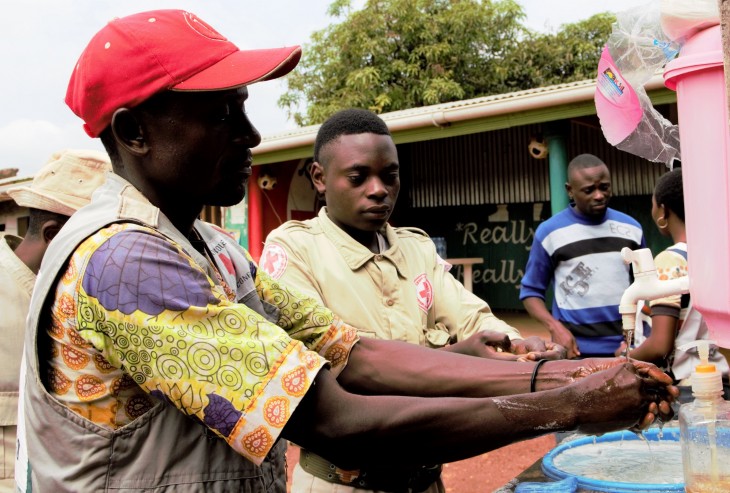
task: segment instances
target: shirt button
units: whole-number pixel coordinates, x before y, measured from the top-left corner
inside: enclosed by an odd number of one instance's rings
[[[387,300],[386,304],[389,306],[393,306],[394,302],[394,300],[390,299],[388,300]]]
[[[383,256],[382,258],[382,255],[379,254],[375,256],[375,260],[379,261],[382,260]]]

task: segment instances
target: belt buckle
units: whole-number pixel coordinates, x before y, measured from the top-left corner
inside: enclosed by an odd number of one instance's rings
[[[360,470],[345,470],[335,466],[335,473],[338,478],[342,483],[348,484],[354,484],[354,481],[356,481],[360,475]]]

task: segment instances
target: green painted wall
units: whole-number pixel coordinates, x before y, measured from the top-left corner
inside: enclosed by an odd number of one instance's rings
[[[493,309],[507,310],[524,309],[519,299],[519,288],[536,228],[540,222],[550,217],[550,202],[536,204],[509,204],[506,211],[501,211],[494,205],[449,207],[414,210],[409,215],[409,225],[420,227],[433,236],[446,237],[448,257],[482,257],[485,263],[473,266],[473,279],[474,293],[488,302]],[[651,200],[649,196],[614,197],[611,203],[612,207],[632,215],[642,225],[648,245],[655,254],[668,246],[670,242],[659,234],[650,216]],[[461,267],[454,267],[453,273],[463,281]]]

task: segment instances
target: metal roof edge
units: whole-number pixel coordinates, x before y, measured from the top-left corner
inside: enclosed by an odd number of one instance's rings
[[[33,181],[33,177],[20,177],[16,176],[3,179],[0,179],[0,202],[12,200],[8,194],[7,195],[7,190],[14,188],[24,183]]]
[[[444,128],[456,123],[473,120],[503,117],[505,115],[555,107],[557,113],[559,107],[593,100],[596,83],[594,79],[575,82],[465,100],[457,101],[381,114],[381,118],[385,121],[397,142],[402,141],[398,137],[398,133],[411,133],[415,129],[433,129]],[[311,156],[311,149],[320,125],[312,125],[269,136],[264,136],[261,144],[252,150],[254,155],[254,164],[266,164]],[[643,86],[648,91],[666,90],[662,75],[657,73]]]

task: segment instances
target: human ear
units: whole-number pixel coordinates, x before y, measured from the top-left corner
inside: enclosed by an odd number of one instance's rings
[[[144,131],[142,125],[137,116],[133,111],[127,108],[119,108],[113,113],[111,124],[111,128],[118,145],[130,152],[137,155],[145,154],[148,150],[148,145],[145,139]]]
[[[316,189],[319,194],[324,194],[326,190],[326,182],[324,168],[321,163],[315,161],[312,163],[310,171],[312,181]]]
[[[41,236],[46,244],[49,244],[58,233],[62,227],[64,223],[54,220],[47,220],[41,227]]]

